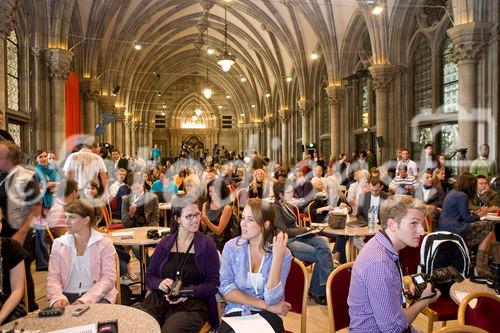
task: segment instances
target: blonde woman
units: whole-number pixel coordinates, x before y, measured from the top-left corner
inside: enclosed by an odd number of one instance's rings
[[[271,196],[271,188],[272,184],[267,181],[266,175],[263,169],[256,169],[254,173],[253,179],[249,186],[249,198],[258,198],[262,199],[267,198]]]

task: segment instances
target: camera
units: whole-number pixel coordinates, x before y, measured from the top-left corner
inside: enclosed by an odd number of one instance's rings
[[[174,301],[179,298],[182,297],[190,298],[194,297],[194,290],[190,289],[181,289],[182,287],[182,281],[180,280],[175,280],[172,285],[170,289],[170,291],[168,295],[171,300]]]
[[[490,274],[487,279],[487,284],[490,288],[495,289],[498,294],[500,291],[500,263],[492,263],[490,269]]]
[[[426,289],[427,283],[431,283],[434,292],[434,288],[438,288],[443,295],[449,293],[449,289],[453,283],[457,282],[461,282],[465,279],[460,272],[456,268],[451,266],[441,268],[434,269],[431,276],[426,275],[428,274],[421,273],[415,274],[411,276],[413,282],[415,286],[415,291],[414,295],[408,295],[409,298],[413,300],[417,300],[421,299],[422,292]],[[435,291],[434,293],[424,298],[431,298],[435,296]]]
[[[147,231],[147,235],[146,235],[148,239],[155,239],[155,240],[160,238],[160,235],[157,229],[151,229]]]

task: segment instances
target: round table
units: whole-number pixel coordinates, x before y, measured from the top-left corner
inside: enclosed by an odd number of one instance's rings
[[[358,253],[356,246],[355,248],[354,239],[357,237],[373,236],[381,229],[381,225],[376,225],[376,228],[370,230],[368,227],[346,227],[342,229],[332,229],[328,227],[322,229],[321,233],[327,236],[344,236],[348,237],[349,243],[349,256],[348,261],[354,261]]]
[[[472,282],[468,279],[463,280],[465,281],[455,283],[451,286],[449,294],[451,298],[455,303],[460,304],[461,301],[467,294],[475,292],[486,292],[494,295],[496,294],[494,289],[490,288],[485,284],[481,284]]]
[[[105,235],[112,240],[114,245],[129,246],[139,246],[140,252],[140,258],[138,258],[140,262],[140,266],[141,290],[141,294],[144,295],[146,291],[146,287],[144,281],[145,273],[147,269],[146,264],[146,249],[145,251],[147,245],[155,245],[159,243],[162,239],[151,239],[147,238],[147,232],[150,230],[155,229],[160,232],[165,231],[170,232],[170,228],[162,227],[149,226],[147,227],[143,227],[127,228],[116,231],[109,232]]]
[[[33,312],[22,318],[4,325],[0,327],[0,330],[8,330],[13,328],[15,322],[17,322],[16,329],[34,330],[38,330],[42,333],[84,325],[113,320],[118,320],[118,328],[120,333],[134,333],[143,332],[160,333],[160,327],[157,321],[147,313],[138,309],[126,306],[111,304],[92,304],[88,310],[78,317],[73,317],[70,313],[82,305],[70,305],[66,307],[65,312],[62,316],[41,318],[37,316],[37,312]]]
[[[171,202],[168,202],[164,203],[160,203],[159,206],[159,210],[163,215],[163,226],[167,227],[168,225],[168,211],[171,210],[172,207]]]

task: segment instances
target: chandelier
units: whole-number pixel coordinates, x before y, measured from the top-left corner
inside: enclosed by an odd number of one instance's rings
[[[228,28],[227,19],[227,5],[224,6],[225,12],[225,20],[224,41],[224,50],[223,54],[219,56],[219,61],[218,59],[217,64],[221,66],[221,67],[224,72],[228,72],[231,68],[231,67],[235,62],[235,56],[232,55],[228,53],[227,46],[227,26]]]

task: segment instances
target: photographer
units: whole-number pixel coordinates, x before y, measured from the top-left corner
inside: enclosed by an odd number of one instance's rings
[[[219,258],[214,241],[198,231],[200,223],[200,212],[196,204],[180,198],[175,198],[172,202],[172,216],[178,226],[178,230],[162,240],[156,248],[152,256],[148,271],[145,277],[145,282],[151,292],[142,303],[141,308],[153,316],[162,325],[162,332],[198,332],[208,319],[213,329],[218,327],[218,315],[215,297],[219,283]],[[183,291],[188,293],[189,297],[183,297]]]
[[[405,300],[403,292],[403,280],[398,252],[407,246],[418,247],[420,238],[424,233],[423,224],[424,214],[418,202],[408,196],[397,195],[388,198],[381,206],[380,214],[383,231],[379,231],[364,247],[353,266],[348,299],[350,322],[349,332],[406,332],[411,331],[410,325],[421,311],[429,304],[437,300],[441,294],[438,289],[433,293],[432,286],[428,283],[419,300],[407,308],[404,308]],[[410,292],[414,294],[415,289],[412,285]]]

